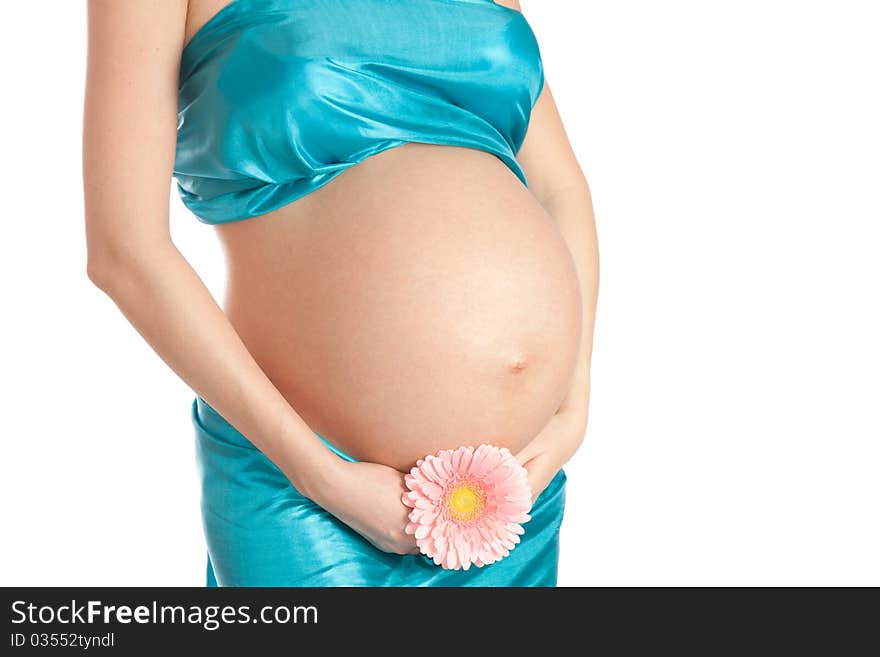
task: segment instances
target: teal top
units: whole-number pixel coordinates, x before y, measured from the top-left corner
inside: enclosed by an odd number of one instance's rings
[[[499,157],[526,186],[527,180],[515,157],[524,139],[531,112],[544,84],[543,64],[535,37],[523,14],[489,0],[233,0],[196,32],[183,49],[180,68],[177,141],[173,173],[183,202],[203,223],[215,224],[236,221],[266,213],[310,193],[369,156],[411,141],[482,149]]]

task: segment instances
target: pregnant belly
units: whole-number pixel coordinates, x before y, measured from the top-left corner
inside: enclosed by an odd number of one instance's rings
[[[572,256],[553,221],[507,167],[491,154],[464,148],[409,143],[371,157],[304,198],[267,215],[217,227],[230,265],[224,310],[263,370],[312,429],[353,457],[407,469],[421,456],[442,449],[486,442],[519,450],[541,430],[561,403],[571,382],[581,333],[581,300]]]

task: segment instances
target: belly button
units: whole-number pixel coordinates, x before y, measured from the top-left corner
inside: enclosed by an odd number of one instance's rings
[[[523,357],[514,357],[508,361],[508,369],[515,374],[523,372],[527,367],[527,360]]]

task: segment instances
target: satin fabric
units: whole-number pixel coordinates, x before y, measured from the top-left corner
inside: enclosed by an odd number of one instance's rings
[[[556,586],[560,527],[564,512],[566,475],[561,469],[535,503],[520,543],[503,560],[487,566],[461,571],[444,570],[424,555],[398,555],[382,552],[336,518],[297,491],[282,472],[242,434],[232,427],[220,414],[197,395],[190,410],[195,428],[196,457],[201,484],[201,509],[208,554],[206,586],[361,586],[486,586]],[[353,460],[319,436],[327,447],[348,461]]]
[[[173,172],[182,201],[202,222],[214,224],[240,220],[269,212],[313,191],[367,157],[410,141],[468,147],[495,154],[527,186],[527,180],[515,157],[525,137],[530,115],[544,84],[543,64],[534,34],[522,13],[486,0],[233,0],[196,32],[182,52],[180,68],[177,143]]]

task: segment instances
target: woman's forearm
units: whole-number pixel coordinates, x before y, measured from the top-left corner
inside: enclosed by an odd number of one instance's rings
[[[178,376],[244,435],[287,476],[294,487],[383,550],[404,554],[415,549],[415,538],[405,533],[407,508],[400,499],[405,489],[402,473],[383,465],[347,462],[328,450],[265,375],[208,289],[171,241],[169,227],[169,184],[174,174],[177,139],[181,55],[185,39],[186,2],[119,2],[92,0],[88,6],[88,49],[83,119],[83,183],[89,278],[110,296],[133,326]]]
[[[556,413],[546,426],[517,456],[529,469],[533,488],[543,489],[552,477],[574,454],[582,443],[587,426],[590,394],[590,370],[599,278],[599,252],[591,196],[587,182],[583,179],[583,183],[566,187],[557,191],[541,203],[555,221],[572,255],[580,284],[582,307],[582,333],[574,372],[569,389]]]
[[[582,334],[576,366],[571,386],[558,411],[582,417],[585,424],[589,405],[590,369],[599,280],[599,262],[598,243],[592,201],[588,184],[585,179],[582,184],[561,190],[545,201],[545,208],[554,219],[572,255],[579,279],[582,304]]]
[[[326,449],[262,371],[203,282],[170,240],[157,239],[155,243],[125,247],[126,255],[108,245],[95,245],[89,252],[104,254],[90,260],[89,275],[95,284],[109,295],[128,320],[166,363],[197,393],[252,442],[286,474],[296,488],[311,498],[321,486],[319,479],[338,458]]]

